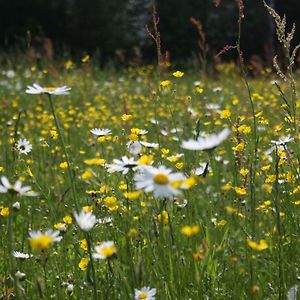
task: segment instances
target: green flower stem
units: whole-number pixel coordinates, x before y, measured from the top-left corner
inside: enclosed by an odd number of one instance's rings
[[[11,192],[11,199],[9,207],[9,211],[8,228],[8,252],[10,263],[11,275],[13,279],[14,283],[15,296],[17,300],[18,298],[19,300],[18,280],[16,277],[15,272],[16,274],[16,267],[14,258],[12,253],[13,253],[14,234],[13,233],[13,205],[15,197],[15,193],[13,192]]]
[[[91,247],[91,241],[90,236],[87,232],[85,235],[85,237],[87,242],[88,250],[90,260],[89,264],[90,262],[91,273],[92,271],[93,287],[94,299],[97,300],[98,300],[97,286],[96,282],[96,278],[95,269],[94,267],[92,254]]]
[[[61,145],[63,150],[64,155],[65,155],[68,166],[67,171],[68,169],[68,174],[70,182],[72,193],[73,198],[75,205],[76,210],[77,210],[78,212],[79,208],[76,191],[75,186],[75,182],[73,179],[71,168],[70,160],[67,152],[62,131],[57,117],[55,111],[51,96],[52,95],[48,94],[48,97],[51,110],[59,136]]]

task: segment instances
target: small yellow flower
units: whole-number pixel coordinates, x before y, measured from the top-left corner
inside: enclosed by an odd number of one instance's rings
[[[247,190],[245,188],[241,187],[235,187],[235,191],[237,195],[243,196],[247,194]]]
[[[81,176],[81,177],[83,180],[87,180],[91,179],[94,175],[92,171],[90,170],[86,170]]]
[[[199,94],[203,93],[204,89],[200,87],[196,87],[195,89],[196,93],[200,93]]]
[[[268,248],[268,245],[266,241],[264,240],[260,240],[259,243],[256,243],[255,241],[248,239],[247,238],[247,243],[249,247],[256,251],[262,251]]]
[[[184,74],[184,72],[178,71],[174,72],[173,71],[173,76],[179,78],[183,76]]]
[[[84,63],[87,63],[90,59],[90,57],[91,56],[87,55],[85,56],[80,60]]]
[[[72,217],[68,215],[63,218],[63,222],[68,225],[71,224],[72,224]]]
[[[1,216],[5,217],[9,216],[9,212],[10,214],[9,209],[8,207],[3,207],[5,208],[1,208],[0,213]]]
[[[138,234],[138,233],[137,229],[133,228],[130,228],[128,232],[128,236],[131,238],[135,238]]]
[[[225,184],[220,188],[224,191],[228,191],[232,188],[232,184],[233,183],[229,182]]]
[[[82,241],[81,239],[80,248],[81,248],[86,251],[88,250],[88,246],[87,241],[88,240],[84,239]]]
[[[137,141],[138,139],[138,135],[134,133],[132,133],[128,136],[129,140],[133,141]]]
[[[226,110],[221,111],[220,116],[221,119],[227,119],[231,117],[231,111],[228,109],[224,109]]]
[[[68,167],[68,163],[66,162],[61,162],[63,163],[59,163],[61,164],[59,165],[61,169],[67,169]]]
[[[267,194],[271,194],[272,190],[272,186],[269,184],[263,184],[262,187],[265,193]]]
[[[246,176],[248,175],[249,171],[249,169],[243,168],[240,170],[240,174],[245,177]]]
[[[228,213],[233,214],[231,213],[236,213],[237,210],[230,206],[226,206],[225,208]]]
[[[86,270],[89,264],[90,259],[88,258],[82,258],[78,265],[81,270],[84,271]]]
[[[93,206],[86,206],[82,207],[82,210],[87,213],[88,212],[92,212],[93,210]]]
[[[118,208],[119,207],[117,201],[116,197],[112,196],[111,196],[104,198],[104,202],[107,207],[110,211],[116,211]]]
[[[184,163],[183,162],[179,162],[175,164],[175,167],[180,170],[181,169],[184,167]]]
[[[245,143],[243,142],[240,143],[236,146],[232,147],[232,151],[233,150],[237,152],[242,152],[243,151],[245,147]]]
[[[162,214],[158,214],[157,219],[158,221],[164,223],[162,224],[167,225],[169,222],[169,216],[167,211],[165,210],[164,210],[160,213]]]
[[[73,64],[74,63],[70,60],[68,60],[65,65],[66,70],[70,70],[72,68]]]
[[[92,159],[88,159],[84,160],[84,163],[88,165],[101,165],[105,164],[106,160],[104,159],[98,158],[94,158]]]
[[[139,190],[140,191],[126,192],[123,194],[126,199],[136,199],[140,197],[138,196],[140,196],[142,192]]]
[[[130,114],[123,114],[121,118],[122,118],[122,120],[126,122],[127,121],[129,121],[134,117]]]
[[[27,174],[31,177],[33,177],[33,174],[29,166],[27,166],[26,170]]]
[[[189,237],[194,236],[200,231],[200,226],[198,225],[195,225],[191,226],[186,226],[182,227],[181,232],[183,234]]]
[[[55,225],[54,223],[54,228],[57,230],[63,230],[61,231],[66,230],[66,224],[64,223],[56,223]]]
[[[169,80],[163,80],[165,81],[161,81],[160,86],[163,88],[168,88],[171,84],[172,82]]]
[[[238,127],[238,132],[242,133],[247,134],[251,132],[251,127],[246,125],[242,125]]]
[[[200,251],[196,251],[198,252],[193,253],[193,256],[196,261],[200,261],[203,257],[202,253]]]

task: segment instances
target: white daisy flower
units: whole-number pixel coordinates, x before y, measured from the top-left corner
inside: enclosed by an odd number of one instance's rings
[[[159,144],[157,143],[152,143],[141,141],[140,140],[140,144],[145,147],[148,148],[155,148],[155,149],[159,147]]]
[[[20,259],[25,259],[23,260],[28,259],[34,256],[31,254],[29,254],[17,251],[13,251],[13,255],[14,257]]]
[[[143,189],[147,192],[153,192],[154,198],[171,198],[179,194],[179,190],[175,184],[187,178],[181,173],[172,173],[171,174],[172,170],[168,169],[164,166],[160,166],[156,168],[150,166],[146,166],[141,168],[141,173],[135,175],[134,179],[135,181],[135,185],[137,189]]]
[[[30,196],[35,197],[33,196],[38,196],[38,193],[33,192],[30,186],[23,186],[22,188],[22,182],[19,180],[16,181],[15,184],[11,184],[6,176],[2,176],[1,178],[2,186],[0,183],[0,193],[14,192],[21,195],[22,196]]]
[[[156,291],[158,291],[154,288],[152,289],[149,287],[144,287],[140,289],[141,290],[135,289],[135,300],[142,300],[140,299],[147,300],[155,300]]]
[[[211,150],[215,148],[225,140],[229,136],[231,132],[230,129],[226,128],[219,132],[221,133],[208,135],[207,137],[200,137],[196,140],[191,139],[187,141],[183,141],[181,147],[188,150]]]
[[[141,143],[137,141],[132,141],[134,142],[130,141],[132,142],[127,143],[127,146],[129,153],[135,156],[136,156],[141,153],[142,149],[142,147]]]
[[[62,236],[58,235],[61,233],[58,231],[54,231],[51,229],[49,229],[44,232],[40,231],[41,230],[35,231],[30,231],[29,234],[29,240],[31,247],[35,250],[41,251],[46,249],[51,246],[54,242],[60,242],[62,238]]]
[[[93,258],[96,259],[106,259],[110,257],[116,253],[116,247],[114,242],[112,241],[104,241],[106,242],[102,242],[101,244],[94,247],[95,251],[95,253],[93,253]]]
[[[285,145],[285,144],[290,142],[294,140],[295,139],[289,136],[285,137],[282,137],[277,140],[278,141],[274,140],[271,140],[271,143],[277,145],[275,146]]]
[[[32,86],[28,86],[25,92],[28,94],[39,94],[58,95],[66,95],[70,93],[71,88],[65,86],[54,88],[56,87],[41,87],[41,86],[37,84],[33,84]]]
[[[112,134],[110,129],[103,129],[99,128],[95,128],[89,131],[91,132],[91,133],[99,137],[99,136],[103,136],[110,135]]]
[[[79,213],[80,214],[74,213],[74,217],[76,221],[77,224],[81,230],[86,231],[86,232],[91,230],[97,222],[97,220],[96,216],[91,213],[93,212],[86,212],[83,210]]]
[[[30,142],[26,139],[19,139],[16,144],[16,146],[15,144],[17,150],[18,150],[20,154],[24,154],[26,155],[31,152],[32,148],[32,146]]]
[[[209,168],[208,163],[200,163],[198,168],[197,168],[193,170],[192,169],[192,173],[196,175],[197,176],[201,176],[207,173]]]
[[[113,164],[107,164],[108,170],[108,172],[112,173],[115,172],[122,172],[125,176],[130,170],[134,170],[138,165],[138,162],[135,161],[134,158],[129,158],[125,156],[124,156],[120,159],[122,160],[115,159],[113,160]]]

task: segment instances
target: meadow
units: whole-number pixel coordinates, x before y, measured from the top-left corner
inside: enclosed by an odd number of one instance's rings
[[[216,65],[217,73],[214,78],[205,77],[198,72],[178,70],[172,66],[160,73],[154,66],[132,67],[119,71],[104,71],[99,69],[86,57],[76,64],[71,61],[57,62],[56,66],[20,65],[2,70],[0,85],[0,177],[0,299],[223,299],[296,299],[299,280],[300,189],[299,114],[300,100],[289,83],[282,80],[270,69],[264,69],[254,77],[247,77],[246,86],[237,66],[232,63]]]

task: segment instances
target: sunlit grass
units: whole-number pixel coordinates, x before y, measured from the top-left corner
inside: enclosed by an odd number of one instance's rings
[[[284,294],[299,281],[299,192],[299,136],[294,122],[287,113],[287,107],[274,83],[275,77],[268,69],[255,79],[248,79],[257,122],[257,141],[253,141],[253,118],[247,92],[233,64],[217,65],[219,75],[213,79],[201,79],[198,74],[170,68],[166,73],[157,74],[152,66],[132,68],[118,72],[100,71],[87,61],[78,66],[67,63],[67,67],[48,68],[40,69],[34,66],[17,68],[13,77],[4,72],[1,78],[0,119],[0,175],[8,178],[11,184],[21,179],[22,185],[29,185],[39,196],[25,197],[14,187],[0,193],[0,230],[1,234],[0,285],[4,300],[15,294],[20,299],[117,299],[148,299],[156,288],[156,299],[278,299],[279,285],[283,283]],[[183,141],[220,133],[225,127],[230,129],[230,136],[214,148],[203,151],[192,151],[182,147]],[[50,95],[63,138],[63,146],[47,94],[29,95],[25,93],[26,87],[37,82],[46,87],[68,86],[72,88],[69,95]],[[168,187],[168,193],[158,198],[156,191],[139,189],[137,175],[136,164],[151,165],[157,172],[147,176],[153,189]],[[27,154],[21,153],[16,144],[19,139],[27,139],[33,147]],[[129,157],[120,173],[112,166],[124,156]],[[159,165],[181,174],[175,181]],[[90,131],[95,128],[112,130],[98,136]],[[29,254],[24,259],[11,255],[12,250]],[[78,205],[74,200],[70,178],[73,183]],[[59,230],[59,238],[47,229]],[[284,91],[288,91],[284,83],[278,82]],[[253,155],[255,143],[258,149]]]

